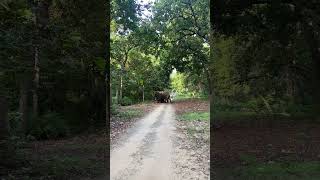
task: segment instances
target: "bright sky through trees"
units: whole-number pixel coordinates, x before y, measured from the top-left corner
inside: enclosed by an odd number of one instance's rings
[[[152,13],[150,7],[149,8],[143,7],[142,8],[142,12],[141,10],[142,17],[143,19],[147,19],[151,17],[152,15]],[[148,4],[152,6],[154,4],[154,0],[137,0],[138,4],[139,4],[143,6],[149,5]]]

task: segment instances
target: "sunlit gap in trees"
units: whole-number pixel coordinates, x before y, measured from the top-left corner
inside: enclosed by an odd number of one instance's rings
[[[140,6],[141,10],[141,14],[139,14],[139,16],[141,19],[146,20],[151,19],[153,15],[152,9],[151,9],[155,2],[155,0],[137,0],[137,2]]]

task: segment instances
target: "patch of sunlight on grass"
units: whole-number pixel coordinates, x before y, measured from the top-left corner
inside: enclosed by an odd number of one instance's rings
[[[142,116],[143,112],[140,110],[127,110],[125,111],[120,112],[116,115],[118,118],[125,119],[130,119]]]
[[[181,115],[179,119],[187,121],[192,121],[196,120],[203,121],[209,121],[209,114],[210,116],[209,112],[189,112],[191,113],[186,113]]]

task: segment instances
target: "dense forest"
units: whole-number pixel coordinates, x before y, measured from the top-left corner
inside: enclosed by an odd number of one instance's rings
[[[210,120],[213,137],[210,142],[211,151],[210,155],[213,179],[295,179],[299,180],[314,179],[319,179],[319,150],[319,114],[320,86],[319,31],[319,15],[320,5],[319,1],[284,0],[251,0],[233,1],[213,0],[210,5],[211,10],[210,17],[211,28],[210,35],[210,67],[212,86],[210,101]]]
[[[318,116],[319,112],[319,45],[319,3],[316,1],[310,1],[306,2],[292,0],[294,1],[240,1],[225,2],[219,1],[211,2],[211,23],[212,27],[211,36],[211,61],[210,65],[212,74],[212,80],[214,85],[212,93],[213,97],[211,101],[211,119],[214,120],[214,111],[219,105],[215,106],[214,104],[234,104],[230,107],[240,106],[249,108],[260,113],[271,114],[280,114],[284,116]]]
[[[154,91],[166,89],[191,96],[203,96],[211,99],[211,121],[215,119],[214,114],[220,111],[250,111],[258,114],[286,116],[312,116],[319,111],[318,107],[318,83],[319,76],[318,65],[318,41],[317,2],[311,2],[301,5],[299,1],[295,2],[247,2],[242,5],[240,1],[224,2],[212,2],[211,20],[212,26],[212,32],[210,32],[208,1],[200,1],[194,0],[182,1],[161,0],[154,3],[149,10],[153,13],[149,18],[142,14],[144,7],[129,0],[126,5],[114,7],[113,17],[111,24],[111,66],[112,75],[111,84],[113,103],[125,105],[152,99]],[[172,71],[176,72],[173,78]]]
[[[110,132],[110,115],[116,117],[114,121],[124,119],[120,114],[127,105],[144,104],[151,105],[156,91],[167,91],[172,94],[173,102],[187,99],[183,105],[176,103],[177,107],[187,106],[191,109],[201,109],[200,115],[196,111],[190,119],[208,119],[212,126],[211,133],[217,132],[217,142],[219,142],[219,129],[229,122],[242,119],[256,123],[266,119],[271,121],[270,127],[284,119],[295,125],[312,123],[319,124],[320,101],[320,11],[320,3],[316,0],[305,2],[301,0],[229,0],[158,0],[145,2],[134,0],[111,0],[109,5],[107,1],[63,0],[1,0],[0,5],[0,158],[0,173],[7,172],[4,167],[15,168],[18,149],[28,149],[28,144],[76,137],[84,133],[107,129],[107,138]],[[203,107],[210,102],[210,114]],[[224,138],[230,134],[222,134],[221,142],[228,142]],[[196,98],[206,102],[187,101]],[[312,132],[305,137],[312,139]],[[188,103],[198,107],[191,108]],[[250,126],[248,131],[256,128]]]
[[[7,98],[9,109],[9,120],[12,125],[11,129],[25,135],[29,134],[41,138],[45,138],[63,136],[69,133],[76,133],[87,128],[104,124],[105,120],[105,108],[104,67],[105,61],[103,44],[105,44],[103,34],[105,26],[104,22],[105,13],[104,8],[98,9],[103,2],[94,3],[69,1],[30,1],[26,3],[22,1],[3,1],[1,7],[1,95]]]
[[[153,100],[155,91],[164,90],[173,91],[180,95],[197,96],[207,96],[210,84],[207,67],[209,56],[209,47],[208,43],[209,27],[209,16],[208,1],[191,1],[187,3],[183,1],[173,1],[167,0],[154,2],[154,5],[150,4],[138,4],[133,1],[127,1],[125,5],[116,2],[114,0],[111,25],[111,87],[112,103],[115,104],[127,105],[148,100]],[[149,11],[149,16],[144,12]]]
[[[2,145],[7,144],[6,146],[1,146],[1,165],[14,167],[14,150],[26,147],[22,143],[27,141],[36,140],[59,139],[69,137],[81,133],[105,128],[106,114],[105,57],[106,53],[105,49],[106,15],[105,1],[85,1],[45,0],[41,1],[35,0],[6,0],[0,2],[0,71],[1,123],[1,139]],[[23,158],[31,158],[25,154]]]

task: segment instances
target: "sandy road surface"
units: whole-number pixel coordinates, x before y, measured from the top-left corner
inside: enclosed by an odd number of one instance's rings
[[[128,133],[118,140],[119,144],[112,146],[110,161],[110,174],[111,180],[124,180],[128,179],[133,180],[151,180],[149,179],[158,180],[174,179],[172,172],[172,143],[171,138],[174,128],[174,110],[171,104],[160,104],[156,109],[137,122],[135,126],[127,131]]]
[[[154,110],[149,113],[143,118],[137,121],[132,128],[129,128],[125,134],[120,137],[112,146],[110,160],[110,180],[180,180],[184,179],[193,180],[201,180],[208,179],[207,172],[202,172],[205,168],[207,161],[204,163],[199,161],[196,154],[205,154],[198,148],[184,148],[186,147],[190,147],[195,144],[177,130],[179,125],[176,120],[174,106],[171,104],[159,104]]]

